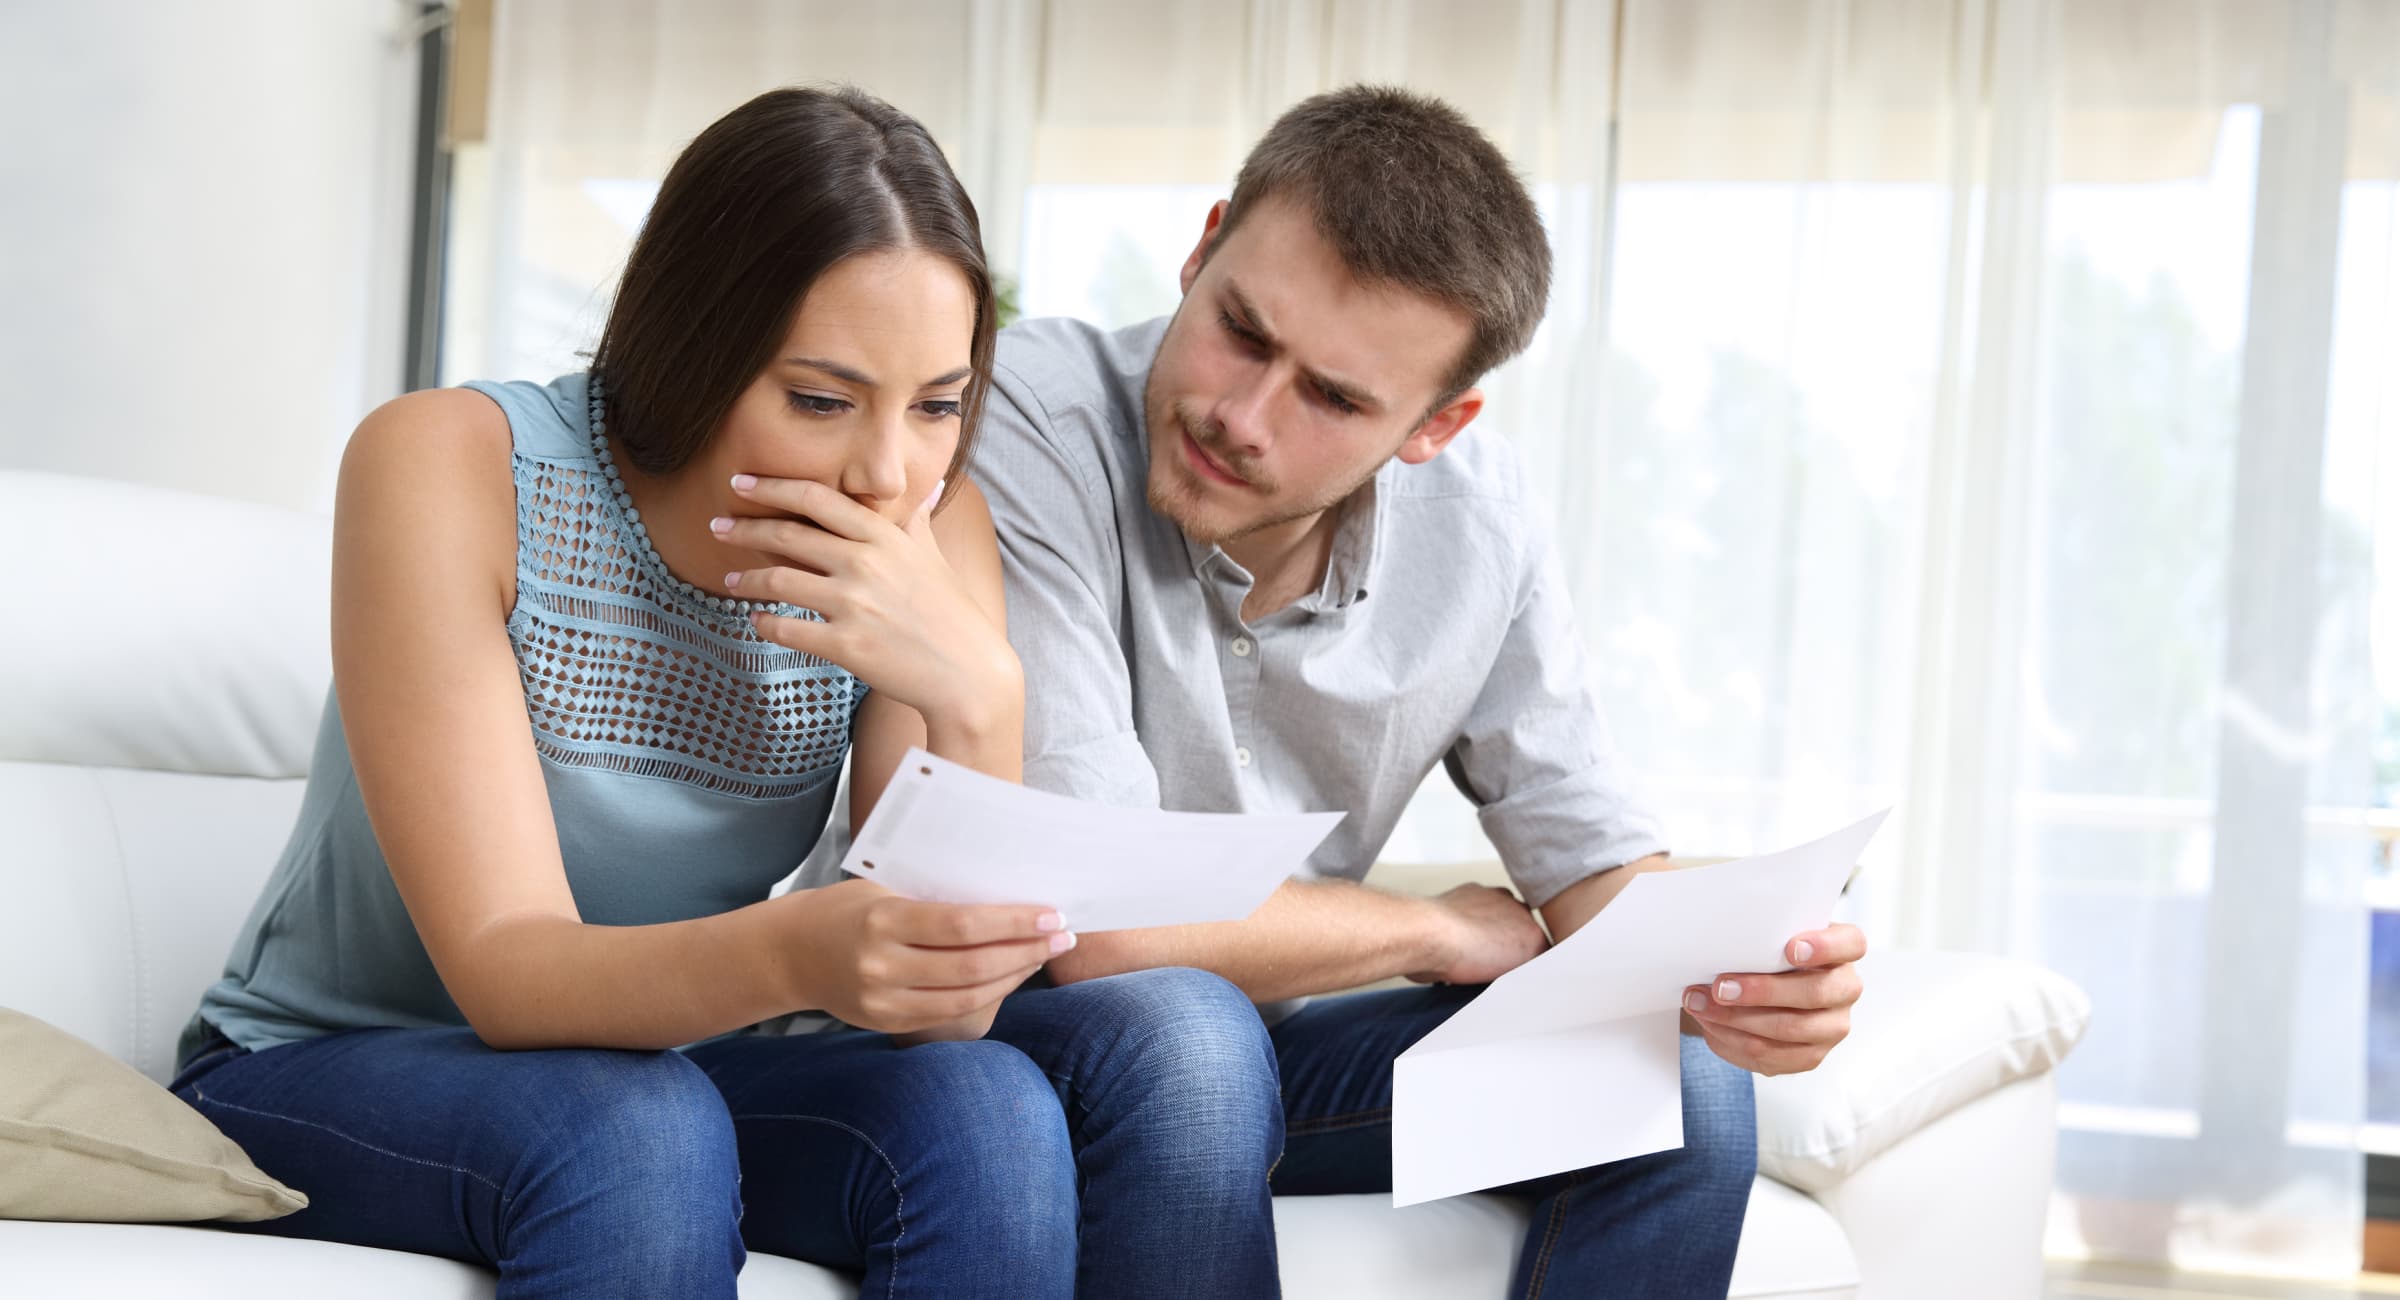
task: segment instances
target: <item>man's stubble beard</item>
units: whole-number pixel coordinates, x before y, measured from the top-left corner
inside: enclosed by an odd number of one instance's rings
[[[1198,475],[1181,461],[1180,438],[1186,434],[1239,475],[1247,479],[1246,467],[1217,447],[1218,430],[1189,419],[1178,402],[1167,402],[1168,430],[1175,434],[1172,465],[1161,465],[1156,411],[1160,408],[1155,393],[1156,367],[1146,379],[1143,401],[1146,443],[1152,451],[1146,486],[1147,503],[1154,512],[1174,523],[1196,545],[1222,547],[1255,533],[1318,514],[1344,504],[1380,471],[1380,463],[1335,493],[1295,506],[1283,506],[1262,518],[1227,528],[1213,526],[1200,516],[1202,486],[1187,480]]]

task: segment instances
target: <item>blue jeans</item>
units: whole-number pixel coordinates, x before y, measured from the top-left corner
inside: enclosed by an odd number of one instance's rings
[[[1654,1300],[1726,1296],[1756,1165],[1755,1113],[1750,1074],[1719,1059],[1695,1036],[1682,1040],[1683,1148],[1526,1182],[1506,1190],[1533,1198],[1533,1217],[1509,1293],[1517,1298],[1627,1296]],[[1379,1192],[1391,1189],[1391,1060],[1472,999],[1479,987],[1424,987],[1317,999],[1273,1028],[1285,1109],[1286,1149],[1272,1181],[1276,1194]],[[1493,1106],[1609,1105],[1606,1096],[1565,1097],[1547,1080],[1521,1080],[1512,1092],[1494,1090]]]
[[[1089,1300],[1273,1300],[1279,1290],[1270,1180],[1283,1145],[1283,1116],[1273,1047],[1255,1007],[1220,977],[1189,969],[1162,967],[1055,988],[1025,989],[1004,1000],[988,1038],[1022,1050],[1051,1079],[1066,1117],[1081,1180],[1080,1233],[1084,1245],[1076,1292]]]
[[[879,1297],[1272,1296],[1274,1249],[1265,1182],[1281,1137],[1273,1058],[1257,1015],[1229,984],[1194,970],[1158,970],[1011,997],[990,1039],[902,1048],[864,1031],[724,1039],[679,1052],[490,1050],[465,1029],[357,1030],[251,1053],[219,1042],[188,1061],[173,1090],[233,1138],[263,1170],[311,1196],[308,1210],[239,1229],[444,1255],[496,1268],[501,1297],[733,1297],[746,1246],[864,1274],[863,1295]]]

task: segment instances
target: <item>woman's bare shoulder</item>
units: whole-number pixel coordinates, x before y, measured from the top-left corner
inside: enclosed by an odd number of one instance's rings
[[[344,551],[400,559],[398,542],[406,539],[406,552],[441,570],[488,573],[504,580],[513,574],[516,532],[510,429],[505,415],[491,399],[469,389],[436,389],[409,393],[382,404],[361,422],[344,451],[336,504],[337,565]]]
[[[379,472],[410,477],[443,475],[498,466],[507,467],[512,439],[506,416],[493,400],[468,388],[418,390],[389,400],[368,414],[352,435],[344,453],[345,466],[363,459]]]
[[[930,521],[933,534],[947,553],[955,545],[978,546],[992,539],[994,528],[987,497],[972,480],[962,480],[947,502],[942,504]]]

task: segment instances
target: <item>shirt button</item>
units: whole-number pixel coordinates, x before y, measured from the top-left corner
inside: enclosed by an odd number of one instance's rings
[[[1251,641],[1247,637],[1234,639],[1231,644],[1232,653],[1237,657],[1246,657],[1251,653],[1253,646]]]
[[[1238,766],[1245,768],[1251,765],[1252,758],[1251,751],[1245,747],[1236,747],[1235,756]]]

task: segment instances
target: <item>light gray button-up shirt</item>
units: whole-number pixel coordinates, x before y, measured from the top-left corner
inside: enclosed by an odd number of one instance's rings
[[[1026,675],[1026,785],[1096,801],[1197,812],[1345,811],[1349,814],[1308,863],[1317,876],[1363,879],[1418,785],[1438,762],[1472,801],[1521,895],[1538,906],[1578,880],[1664,849],[1655,820],[1637,803],[1586,682],[1585,659],[1547,542],[1536,526],[1513,448],[1499,435],[1472,427],[1426,465],[1389,464],[1344,509],[1322,586],[1287,608],[1248,624],[1240,614],[1252,577],[1218,547],[1197,545],[1148,506],[1143,387],[1166,323],[1163,319],[1112,333],[1058,318],[1022,323],[1003,332],[972,475],[990,500],[1005,563],[1009,631]]]

